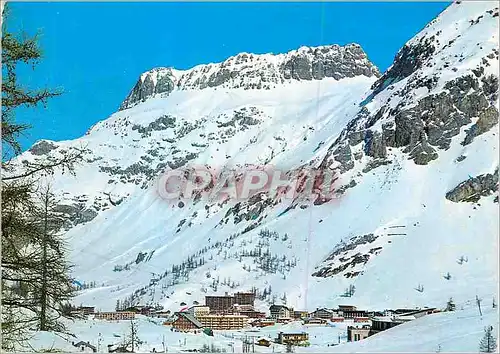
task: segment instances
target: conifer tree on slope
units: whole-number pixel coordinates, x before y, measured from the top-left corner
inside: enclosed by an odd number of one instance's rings
[[[486,327],[484,331],[485,331],[484,335],[480,342],[479,347],[479,351],[481,352],[490,353],[495,352],[496,348],[497,348],[496,339],[493,334],[493,327],[491,326],[487,326],[489,327]]]
[[[2,4],[2,86],[2,233],[1,237],[2,247],[1,267],[2,271],[2,311],[1,315],[2,349],[13,349],[15,344],[21,344],[27,339],[30,330],[41,328],[58,330],[62,328],[49,318],[48,312],[56,311],[57,302],[50,289],[41,296],[37,293],[43,286],[44,273],[40,263],[45,259],[41,250],[51,242],[51,249],[55,249],[56,238],[42,238],[43,230],[40,215],[40,202],[37,198],[38,181],[42,175],[48,176],[57,169],[70,170],[80,160],[83,150],[76,149],[65,153],[59,158],[48,159],[42,156],[16,169],[13,159],[22,151],[18,137],[30,127],[17,122],[14,113],[18,107],[36,107],[61,93],[46,89],[40,90],[32,90],[24,88],[17,78],[17,69],[19,64],[36,65],[42,57],[37,42],[37,38],[9,32],[6,19],[9,15],[8,8]],[[49,264],[45,269],[45,279],[68,268],[63,252],[57,264],[52,257],[51,252],[46,252],[45,257]],[[67,275],[63,283],[58,284],[59,289],[66,289],[69,279]],[[57,248],[63,250],[63,243]],[[48,272],[48,267],[55,267]],[[49,288],[46,281],[44,288]]]

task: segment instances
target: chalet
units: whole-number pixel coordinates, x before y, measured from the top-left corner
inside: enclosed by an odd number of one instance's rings
[[[89,342],[80,341],[76,343],[72,342],[72,345],[79,348],[81,352],[97,352],[96,347],[90,344]]]
[[[172,327],[177,330],[183,332],[187,332],[196,330],[201,329],[203,328],[203,324],[196,318],[191,314],[188,312],[177,312],[175,315],[177,316],[176,320],[172,323]]]
[[[333,317],[333,311],[330,310],[326,308],[317,308],[315,311],[310,314],[310,317],[317,318],[328,319],[332,317]]]
[[[368,325],[366,325],[361,327],[349,326],[347,328],[347,340],[350,341],[357,341],[362,340],[366,338],[371,335],[371,327]]]
[[[277,343],[282,344],[298,344],[302,342],[307,341],[309,338],[308,333],[304,332],[298,333],[289,333],[279,332],[278,334]]]
[[[122,311],[118,312],[101,312],[95,313],[94,317],[95,319],[110,320],[133,320],[135,317],[135,312],[127,311]]]
[[[270,314],[271,318],[277,319],[280,318],[290,318],[291,316],[291,312],[289,308],[283,305],[271,305],[270,308]]]
[[[310,314],[306,311],[293,311],[293,318],[296,319],[300,319],[307,318],[309,315]]]
[[[271,345],[271,341],[267,340],[269,339],[263,338],[261,338],[257,340],[256,344],[260,346],[270,347],[269,346]]]

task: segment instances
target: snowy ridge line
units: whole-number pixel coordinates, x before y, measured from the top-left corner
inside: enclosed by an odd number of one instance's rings
[[[368,59],[366,54],[359,45],[354,43],[343,46],[335,45],[312,47],[304,46],[283,54],[261,54],[241,53],[220,63],[202,64],[187,70],[178,70],[166,67],[156,68],[141,74],[137,83],[120,107],[120,110],[126,109],[157,95],[165,96],[176,90],[199,90],[220,87],[226,88],[261,89],[268,90],[274,87],[295,81],[310,80],[319,80],[330,77],[337,80],[362,75],[369,77],[376,77],[381,76],[379,70]]]

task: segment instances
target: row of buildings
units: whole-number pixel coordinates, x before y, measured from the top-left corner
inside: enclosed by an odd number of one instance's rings
[[[385,316],[378,316],[370,317],[370,324],[365,324],[358,326],[347,326],[347,341],[358,341],[401,324],[432,313],[441,312],[437,309],[433,308],[425,308],[423,309],[399,309],[392,311],[386,311]]]
[[[363,310],[358,310],[356,306],[346,305],[339,305],[337,309],[319,308],[312,312],[302,311],[297,311],[290,307],[283,305],[272,305],[270,308],[270,316],[276,320],[283,319],[301,319],[305,320],[320,319],[330,320],[336,322],[340,322],[345,319],[353,319],[361,322],[363,320],[368,319],[376,313],[372,312],[368,312]]]
[[[249,325],[260,327],[271,326],[277,323],[285,323],[295,320],[302,320],[305,324],[316,325],[326,325],[330,322],[337,322],[352,321],[353,325],[347,327],[347,333],[348,341],[357,341],[400,324],[431,313],[440,312],[434,308],[386,310],[382,312],[361,310],[351,305],[339,305],[337,309],[319,308],[311,312],[296,310],[284,305],[271,305],[269,309],[269,315],[254,308],[255,298],[255,292],[238,292],[233,295],[205,296],[205,305],[194,305],[182,311],[176,312],[172,315],[170,311],[165,311],[145,306],[139,306],[125,310],[113,312],[95,312],[94,307],[82,306],[73,312],[83,315],[94,315],[95,319],[112,320],[134,320],[136,313],[154,317],[166,317],[164,325],[170,325],[177,331],[190,331],[199,332],[207,330],[237,330]],[[276,343],[294,342],[293,338],[299,338],[295,341],[304,341],[307,333],[285,333],[277,338]]]

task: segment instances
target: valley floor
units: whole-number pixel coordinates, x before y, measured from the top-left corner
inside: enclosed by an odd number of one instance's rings
[[[278,332],[309,332],[310,347],[293,347],[294,352],[466,352],[477,352],[486,326],[493,326],[496,337],[499,324],[498,310],[484,304],[480,315],[477,307],[471,303],[453,312],[445,312],[426,316],[385,331],[361,341],[347,343],[347,323],[338,323],[327,326],[307,326],[297,322],[258,329],[247,329],[239,331],[215,331],[213,338],[204,334],[172,332],[171,327],[162,325],[162,319],[153,319],[139,315],[135,321],[138,326],[138,337],[143,342],[135,352],[163,351],[163,341],[168,352],[184,352],[198,350],[205,345],[228,352],[243,352],[242,340],[246,337],[275,339]],[[31,350],[60,350],[66,352],[81,352],[79,348],[73,347],[72,342],[88,341],[97,348],[99,352],[107,352],[107,345],[120,343],[129,330],[130,321],[111,322],[95,320],[78,320],[68,323],[69,330],[75,337],[58,335],[47,332],[37,332],[30,342]],[[254,346],[255,352],[286,352],[286,346],[272,343],[270,347]]]

